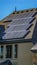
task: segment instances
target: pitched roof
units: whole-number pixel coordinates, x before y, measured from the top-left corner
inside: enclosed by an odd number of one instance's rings
[[[29,34],[30,30],[29,30],[33,24],[32,21],[33,23],[34,17],[33,17],[37,12],[35,11],[31,11],[33,12],[29,12],[20,14],[16,14],[12,16],[12,15],[6,19],[8,20],[12,20],[12,22],[8,25],[8,29],[7,27],[6,30],[2,33],[4,33],[4,36],[2,36],[2,40],[6,41],[9,42],[7,41],[12,41],[13,39],[17,40],[17,39],[21,40],[24,39],[25,41],[25,37]]]

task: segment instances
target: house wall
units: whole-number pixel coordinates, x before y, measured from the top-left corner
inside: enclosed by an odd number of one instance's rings
[[[12,56],[13,54],[13,57],[10,59],[13,64],[15,63],[17,65],[33,65],[32,62],[32,52],[30,50],[33,45],[32,43],[19,43],[17,44],[18,46],[18,52],[17,50],[18,54],[17,58],[14,58],[14,52],[13,52]],[[6,45],[4,45],[3,57],[4,55],[3,59],[0,59],[0,62],[2,62],[6,60],[5,56],[6,58]],[[15,44],[12,44],[13,48],[12,50],[14,50],[14,46]],[[8,59],[9,59],[9,58],[8,57]]]
[[[21,43],[23,44],[19,44],[19,48],[18,55],[18,62],[19,60],[18,65],[32,65],[32,52],[30,50],[33,45],[32,43]]]

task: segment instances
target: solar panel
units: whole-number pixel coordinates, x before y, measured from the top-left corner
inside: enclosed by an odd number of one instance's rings
[[[33,24],[26,24],[24,25],[23,23],[22,25],[14,26],[12,26],[6,30],[5,31],[5,32],[12,31],[16,31],[25,30],[31,26]]]
[[[28,31],[24,30],[21,31],[15,31],[7,32],[2,38],[2,39],[6,39],[17,38],[24,38],[22,37],[26,35]]]
[[[27,18],[29,17],[26,18],[16,19],[7,26],[10,26],[15,25],[26,24],[31,22],[34,18],[35,17],[31,17]]]

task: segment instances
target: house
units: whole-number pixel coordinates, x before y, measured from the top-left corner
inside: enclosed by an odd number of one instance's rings
[[[3,19],[3,22],[7,23],[8,21],[8,24],[4,32],[3,33],[4,35],[0,37],[3,39],[0,39],[0,62],[2,62],[6,60],[10,60],[11,61],[13,65],[33,65],[33,58],[34,52],[33,54],[30,50],[33,46],[35,43],[36,45],[37,39],[35,39],[35,35],[34,32],[36,27],[37,19],[37,9],[31,9],[27,10],[21,11],[11,13],[10,15]],[[36,36],[37,38],[37,35]]]

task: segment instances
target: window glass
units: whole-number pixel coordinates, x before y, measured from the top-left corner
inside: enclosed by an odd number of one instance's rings
[[[3,46],[0,46],[0,58],[3,58]]]
[[[18,48],[17,43],[14,48],[14,58],[18,58],[17,57]]]
[[[11,58],[12,56],[12,45],[7,45],[6,48],[6,58]]]

